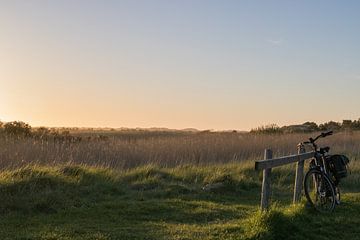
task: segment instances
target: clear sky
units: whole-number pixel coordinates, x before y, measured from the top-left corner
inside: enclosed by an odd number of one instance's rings
[[[360,118],[360,1],[309,0],[305,1],[268,1],[154,0],[150,1],[70,0],[55,1],[35,0],[1,0],[0,5],[0,119],[4,121],[23,120],[33,125],[95,127],[154,127],[214,129],[235,129],[246,130],[263,124],[274,123],[281,125],[309,121],[322,122],[331,120],[356,119]]]

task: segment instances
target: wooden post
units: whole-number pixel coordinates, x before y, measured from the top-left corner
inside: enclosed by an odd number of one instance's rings
[[[304,160],[301,160],[297,162],[296,171],[295,184],[294,188],[293,203],[296,203],[300,201],[301,199],[301,197],[304,173]],[[303,144],[300,143],[298,146],[298,154],[300,154],[305,153],[305,149]]]
[[[262,184],[261,201],[261,210],[265,210],[268,209],[270,201],[271,189],[271,168],[267,168],[263,170],[263,180]],[[265,160],[270,159],[272,159],[272,152],[270,149],[266,149],[265,152],[264,156]]]

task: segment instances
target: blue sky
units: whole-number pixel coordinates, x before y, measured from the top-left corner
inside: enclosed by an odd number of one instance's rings
[[[167,1],[24,1],[9,0],[0,2],[0,119],[7,121],[14,120],[23,120],[35,125],[59,126],[162,127],[179,128],[194,127],[202,129],[249,129],[263,124],[276,123],[280,125],[310,121],[322,122],[330,120],[355,119],[360,117],[359,103],[360,75],[360,2],[356,1]]]

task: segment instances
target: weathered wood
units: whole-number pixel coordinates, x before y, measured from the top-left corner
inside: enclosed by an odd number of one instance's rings
[[[265,150],[264,160],[255,161],[255,170],[263,170],[263,176],[261,196],[261,210],[267,210],[270,204],[271,186],[271,172],[272,168],[292,163],[297,162],[295,183],[293,199],[294,203],[298,202],[301,198],[302,186],[304,176],[304,160],[314,157],[314,152],[305,153],[305,149],[303,144],[298,144],[298,154],[296,155],[289,156],[273,159],[272,156],[272,151],[268,149]]]
[[[262,184],[261,201],[261,209],[264,210],[268,209],[270,203],[271,187],[271,168],[267,168],[263,170],[263,180]],[[272,159],[272,152],[270,149],[266,149],[265,152],[264,157],[266,160],[271,159]]]
[[[301,197],[302,187],[303,183],[304,167],[304,159],[299,159],[298,163],[297,161],[296,172],[295,183],[294,190],[293,203],[296,203],[300,201]],[[298,147],[298,152],[299,156],[305,153],[305,149],[303,144],[299,144]]]
[[[310,158],[314,156],[314,152],[307,152],[309,153],[304,153],[297,155],[293,155],[279,158],[268,160],[261,160],[255,161],[255,170],[261,170],[269,168],[272,168],[288,164],[296,162],[305,160]]]

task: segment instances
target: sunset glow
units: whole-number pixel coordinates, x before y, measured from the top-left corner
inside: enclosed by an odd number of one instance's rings
[[[277,1],[272,3],[263,1],[42,1],[15,1],[0,2],[0,121],[23,120],[35,126],[119,127],[153,127],[213,129],[233,129],[246,130],[263,124],[274,123],[281,125],[308,121],[323,122],[331,120],[358,119],[360,115],[360,43],[360,2],[350,1],[342,5],[333,1]]]

